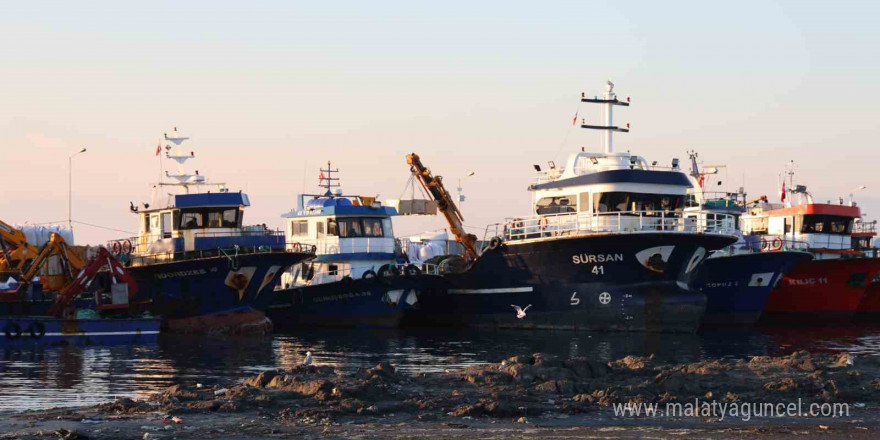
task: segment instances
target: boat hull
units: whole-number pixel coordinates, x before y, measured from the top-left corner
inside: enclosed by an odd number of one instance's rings
[[[177,328],[172,321],[184,320],[180,325],[191,329],[192,318],[205,317],[217,327],[205,329],[209,332],[236,333],[234,328],[242,325],[239,311],[250,309],[261,312],[268,308],[272,300],[272,292],[279,281],[282,273],[292,265],[311,257],[311,254],[291,252],[270,252],[239,255],[231,259],[224,256],[177,261],[129,267],[129,271],[138,283],[138,292],[132,303],[164,319],[167,329]],[[223,319],[214,319],[219,316],[227,316],[231,318],[227,324],[231,328],[225,329]],[[255,317],[257,322],[263,317]]]
[[[155,342],[160,332],[160,320],[155,318],[69,319],[60,319],[36,316],[1,316],[0,321],[0,328],[3,332],[0,345],[36,345],[40,346],[67,345],[141,344]]]
[[[464,273],[445,275],[444,295],[431,295],[410,322],[416,325],[461,325],[483,327],[627,331],[692,332],[698,328],[706,305],[705,295],[690,288],[696,268],[707,253],[735,242],[735,237],[710,234],[658,233],[631,233],[627,234],[602,234],[508,243],[487,251]],[[524,307],[531,305],[522,319],[517,317],[513,305]]]
[[[272,304],[267,311],[267,315],[277,330],[286,331],[309,327],[384,328],[397,328],[406,314],[419,308],[435,278],[427,275],[396,277],[382,280],[378,278],[342,281],[302,287],[278,290],[272,293]]]
[[[856,313],[855,320],[859,322],[880,322],[880,282],[874,280],[868,287],[859,305]]]
[[[707,306],[702,327],[749,326],[754,325],[760,317],[773,288],[782,280],[784,274],[800,263],[812,259],[810,254],[803,252],[766,252],[724,256],[710,258],[703,262],[698,270],[694,286],[707,296]]]
[[[809,324],[845,324],[851,322],[865,294],[869,283],[880,271],[880,259],[856,258],[858,259],[835,259],[806,261],[798,264],[790,271],[784,275],[783,280],[772,291],[760,320],[762,324],[798,323]]]

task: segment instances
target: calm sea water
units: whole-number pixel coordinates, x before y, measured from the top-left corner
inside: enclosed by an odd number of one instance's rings
[[[269,369],[300,364],[307,350],[312,351],[317,364],[328,365],[350,371],[386,360],[407,371],[437,371],[499,361],[512,355],[546,352],[564,357],[583,356],[604,361],[618,359],[627,355],[654,355],[663,360],[682,362],[720,358],[737,358],[765,354],[782,354],[801,349],[817,351],[846,351],[863,356],[880,356],[880,326],[807,329],[768,329],[745,332],[686,335],[662,334],[612,334],[533,331],[477,332],[316,331],[262,338],[225,338],[162,336],[158,343],[140,346],[61,347],[41,349],[0,349],[0,412],[100,403],[118,397],[143,397],[174,384],[227,384],[236,379]]]

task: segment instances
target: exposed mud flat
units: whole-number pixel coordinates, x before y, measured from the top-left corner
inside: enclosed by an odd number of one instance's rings
[[[289,370],[267,371],[230,386],[190,387],[174,386],[143,401],[124,399],[88,408],[26,412],[7,417],[0,424],[1,438],[169,438],[279,438],[293,436],[321,438],[447,438],[494,437],[549,438],[596,437],[602,438],[707,436],[737,438],[746,436],[783,437],[794,436],[877,438],[880,425],[880,359],[801,352],[782,357],[755,357],[748,360],[716,360],[682,364],[660,364],[650,357],[627,357],[607,364],[582,358],[562,359],[542,353],[512,357],[501,362],[444,373],[403,374],[387,363],[345,375],[329,367],[301,366]],[[779,416],[754,412],[731,415],[731,407],[768,403],[807,411],[812,404],[846,404],[849,414],[836,417],[783,414]],[[656,404],[659,409],[655,416],[614,414],[618,404]],[[724,419],[704,408],[708,402],[725,406]],[[685,413],[667,414],[667,403],[681,403]]]

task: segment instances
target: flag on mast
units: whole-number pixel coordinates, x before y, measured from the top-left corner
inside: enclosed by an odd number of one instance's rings
[[[576,122],[578,113],[576,110],[576,114],[574,116],[572,125],[575,126],[576,124]]]
[[[780,198],[781,202],[785,202],[786,196],[786,192],[785,181],[783,180],[781,189],[780,194]]]
[[[155,155],[158,156],[160,155],[161,149],[161,143],[157,144],[157,147]]]
[[[323,171],[322,170],[319,176],[319,183],[322,183],[325,178]]]

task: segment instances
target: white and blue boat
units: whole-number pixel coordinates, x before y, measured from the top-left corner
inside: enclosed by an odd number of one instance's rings
[[[138,216],[139,236],[110,242],[107,247],[124,263],[138,283],[138,293],[132,304],[139,304],[153,314],[164,318],[167,330],[185,332],[238,332],[256,328],[269,329],[264,313],[272,298],[272,291],[287,268],[313,256],[311,248],[287,248],[283,232],[270,230],[264,225],[244,226],[244,212],[251,203],[246,193],[229,191],[225,184],[208,182],[198,171],[189,174],[183,170],[184,163],[195,158],[195,153],[182,151],[181,144],[189,138],[178,135],[176,129],[173,136],[165,135],[165,140],[177,146],[175,152],[169,144],[165,146],[165,157],[178,163],[176,174],[164,173],[168,180],[154,185],[152,202],[139,205],[131,204],[131,211]]]
[[[384,205],[374,197],[343,194],[329,161],[326,169],[321,170],[320,183],[324,191],[320,194],[299,194],[297,209],[284,214],[286,241],[293,243],[289,249],[295,251],[303,247],[313,249],[316,256],[313,260],[294,266],[282,276],[280,289],[274,292],[272,305],[267,314],[278,328],[307,326],[340,327],[397,327],[406,313],[419,307],[425,279],[418,266],[407,264],[393,233],[392,218],[398,214],[395,208]]]

